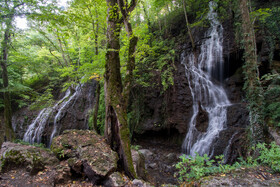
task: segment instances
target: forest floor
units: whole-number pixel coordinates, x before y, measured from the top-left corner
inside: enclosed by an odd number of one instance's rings
[[[248,168],[242,167],[239,169],[234,170],[226,174],[221,173],[213,176],[208,176],[201,179],[198,182],[194,183],[198,186],[240,186],[244,187],[251,186],[257,187],[266,186],[280,186],[280,174],[278,173],[273,173],[270,168],[266,167],[263,167],[259,166],[261,167]]]
[[[41,171],[36,175],[29,175],[31,174],[25,170],[27,169],[24,168],[11,170],[11,171],[1,174],[0,175],[0,186],[3,187],[51,187],[55,186],[60,187],[61,186],[77,187],[81,186],[84,187],[88,187],[92,186],[91,182],[82,178],[80,178],[69,180],[68,184],[59,185],[55,185],[54,183],[55,173],[56,173],[54,168],[50,167],[46,167],[45,170]]]
[[[147,169],[148,177],[147,175],[148,180],[152,185],[156,186],[160,186],[163,184],[179,185],[177,180],[174,176],[175,171],[176,173],[175,164],[179,162],[179,158],[181,154],[181,148],[180,146],[168,145],[164,142],[153,141],[149,140],[141,140],[143,141],[137,143],[140,147],[139,151],[143,150],[149,150],[152,154],[148,156],[145,155],[146,169]]]
[[[241,168],[237,170],[232,171],[226,174],[219,174],[205,177],[197,181],[190,183],[174,184],[175,179],[172,173],[169,174],[164,172],[164,170],[158,171],[154,169],[148,168],[149,180],[154,186],[160,186],[164,183],[167,184],[167,183],[180,186],[240,186],[244,187],[251,186],[280,186],[280,174],[272,173],[270,169],[265,167],[258,167],[256,168]],[[62,187],[66,186],[73,187],[88,187],[93,185],[85,178],[72,179],[65,183],[60,185],[54,184],[55,170],[51,167],[47,167],[45,170],[41,171],[36,175],[31,176],[24,168],[12,170],[6,173],[0,174],[0,186],[7,187],[54,187],[52,186]],[[162,149],[156,153],[165,153]],[[158,168],[159,169],[163,167],[163,165],[159,165]],[[156,160],[159,161],[164,161],[162,160]]]
[[[244,167],[234,170],[228,173],[222,173],[205,177],[197,181],[194,181],[190,183],[180,183],[174,175],[176,171],[175,164],[180,160],[179,157],[181,154],[181,148],[178,146],[169,146],[164,143],[149,141],[142,141],[137,143],[140,147],[140,151],[144,149],[151,151],[153,154],[149,156],[146,160],[146,165],[148,176],[148,182],[155,186],[160,186],[164,184],[168,184],[176,186],[240,186],[244,187],[251,186],[280,186],[280,173],[273,173],[270,168],[261,166],[248,168]]]

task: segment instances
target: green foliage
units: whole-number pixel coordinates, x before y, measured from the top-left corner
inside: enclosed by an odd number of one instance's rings
[[[138,151],[140,148],[141,150],[141,146],[139,145],[131,145],[131,149]]]
[[[30,145],[41,148],[46,149],[47,149],[43,143],[38,144],[38,143],[31,144],[22,140],[18,139],[17,139],[13,142],[15,143],[25,145]]]
[[[196,152],[196,156],[194,157],[183,155],[180,157],[181,161],[177,163],[175,167],[179,171],[175,175],[180,182],[188,182],[199,179],[205,176],[214,174],[219,173],[227,173],[238,168],[243,167],[256,167],[260,165],[267,166],[271,168],[273,172],[280,172],[280,147],[273,141],[269,146],[264,143],[260,143],[253,147],[252,150],[255,153],[257,153],[257,157],[248,156],[245,160],[243,157],[239,158],[239,162],[237,162],[232,165],[227,164],[223,164],[224,162],[224,156],[222,155],[215,157],[215,160],[211,160],[206,154],[203,156],[199,156]]]
[[[250,13],[251,19],[252,20],[258,20],[262,22],[264,22],[266,19],[267,18],[270,16],[270,9],[268,8],[261,8],[259,9],[258,9]]]
[[[34,110],[40,110],[44,108],[53,106],[54,102],[55,102],[53,98],[52,91],[52,90],[53,89],[49,88],[41,95],[37,95],[37,96],[35,100],[35,102],[30,105],[29,109]]]
[[[274,172],[280,172],[280,147],[274,142],[273,142],[269,145],[269,149],[265,143],[261,144],[259,142],[256,147],[260,154],[258,158],[257,159],[259,162],[260,163],[263,165],[269,166]]]
[[[199,156],[196,152],[196,157],[192,157],[190,156],[188,157],[185,155],[180,156],[181,161],[177,163],[175,167],[179,170],[176,174],[180,182],[190,182],[190,181],[199,179],[202,177],[213,174],[218,173],[227,173],[232,170],[237,168],[240,166],[237,164],[233,165],[223,164],[224,160],[224,155],[216,156],[216,161],[214,160],[210,160],[210,159],[205,153],[203,156]]]
[[[266,88],[265,91],[264,95],[265,99],[264,113],[265,117],[271,125],[276,127],[280,127],[280,75],[278,74],[267,74],[263,76],[262,79],[263,84],[267,84],[269,85],[263,88]]]
[[[175,51],[173,48],[174,44],[174,40],[169,40],[158,42],[160,41],[155,40],[152,47],[149,46],[149,50],[146,51],[145,56],[142,54],[141,60],[137,65],[135,73],[136,83],[144,87],[153,86],[155,86],[159,83],[153,81],[153,77],[159,76],[160,74],[161,80],[162,90],[165,91],[170,86],[174,84],[173,75],[173,73],[176,68],[174,63],[175,59]]]

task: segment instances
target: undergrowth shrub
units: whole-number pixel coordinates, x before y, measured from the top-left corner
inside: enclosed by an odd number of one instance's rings
[[[175,175],[180,182],[190,182],[194,180],[197,180],[205,176],[214,174],[219,173],[227,173],[238,168],[243,167],[248,167],[267,166],[272,169],[273,172],[280,172],[280,146],[276,145],[273,141],[270,145],[264,143],[260,143],[255,146],[251,149],[259,154],[256,158],[249,156],[245,159],[243,158],[239,158],[239,162],[237,162],[232,165],[227,164],[223,164],[224,162],[224,156],[222,155],[215,157],[215,160],[211,160],[205,153],[204,156],[199,156],[196,152],[196,156],[194,157],[183,155],[180,157],[181,161],[177,163],[175,167],[179,171]]]
[[[280,172],[280,146],[276,145],[275,141],[274,143],[273,141],[268,147],[265,143],[261,144],[257,144],[256,148],[258,149],[260,154],[257,160],[261,165],[265,165],[271,168],[273,172]]]
[[[212,159],[210,161],[210,158],[205,153],[203,156],[199,156],[197,152],[195,157],[194,155],[194,157],[183,155],[180,157],[181,161],[174,166],[179,170],[175,175],[176,176],[177,176],[179,181],[181,182],[186,181],[184,182],[189,182],[193,180],[199,179],[202,177],[213,174],[218,173],[227,173],[232,170],[237,168],[241,166],[238,164],[231,165],[225,164],[223,164],[224,160],[224,156],[223,155],[217,156],[215,157],[216,161]]]

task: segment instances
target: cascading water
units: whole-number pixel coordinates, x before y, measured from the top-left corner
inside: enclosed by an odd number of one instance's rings
[[[78,95],[81,93],[81,89],[82,85],[78,85],[75,89],[75,91],[74,93],[68,100],[61,104],[61,106],[54,119],[54,127],[52,133],[50,137],[50,140],[49,145],[51,145],[52,141],[53,138],[58,134],[60,126],[60,123],[59,123],[63,115],[65,114],[66,110],[71,104],[74,105],[75,101],[76,100]]]
[[[60,108],[60,104],[62,104],[66,101],[70,94],[70,90],[69,88],[66,92],[64,97],[59,101],[57,103],[54,107],[50,108],[46,108],[42,109],[36,118],[29,126],[27,130],[24,135],[23,140],[32,144],[36,142],[37,143],[41,143],[42,134],[49,119],[51,115],[54,111],[55,110]]]
[[[29,126],[27,130],[24,135],[23,140],[32,144],[36,142],[37,143],[41,143],[42,137],[42,133],[44,132],[45,128],[48,123],[51,116],[55,115],[54,120],[54,125],[50,138],[48,146],[50,146],[53,138],[58,134],[61,127],[60,126],[60,122],[69,107],[74,105],[77,98],[80,94],[82,90],[82,88],[81,90],[82,85],[80,85],[75,88],[75,91],[72,96],[71,93],[70,89],[67,90],[64,97],[59,101],[57,103],[54,107],[45,108],[42,110],[40,112],[36,118]]]
[[[197,57],[197,60],[194,54],[186,55],[182,54],[181,62],[185,67],[186,74],[193,99],[193,113],[189,125],[189,129],[182,146],[183,152],[194,157],[196,152],[200,155],[206,154],[211,155],[211,146],[213,142],[218,136],[220,131],[226,127],[227,115],[227,107],[231,104],[222,86],[213,82],[213,77],[221,81],[223,78],[223,28],[217,18],[217,13],[214,11],[215,3],[210,1],[209,6],[210,10],[208,16],[211,26],[206,33],[206,39],[202,44],[200,53]],[[201,132],[196,129],[197,119],[200,109],[208,113],[208,127],[206,132]]]
[[[36,143],[40,143],[41,141],[41,136],[47,122],[53,110],[52,108],[43,108],[45,109],[41,110],[39,114],[36,118],[29,126],[24,136],[23,140],[32,144],[36,142]]]

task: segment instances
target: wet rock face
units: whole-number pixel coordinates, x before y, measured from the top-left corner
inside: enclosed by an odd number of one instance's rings
[[[243,150],[246,143],[244,142],[246,138],[245,133],[246,125],[250,124],[249,123],[249,112],[246,107],[246,104],[240,104],[242,103],[238,104],[232,104],[234,105],[228,107],[227,112],[227,128],[220,132],[219,136],[213,144],[214,148],[213,156],[214,155],[219,155],[224,154],[226,162],[231,163],[237,159],[238,157],[243,156],[238,154],[242,154],[244,150]],[[227,153],[224,152],[227,151]]]
[[[90,179],[93,184],[97,184],[103,180],[117,169],[117,162],[118,158],[117,153],[111,150],[109,146],[105,142],[103,138],[92,131],[74,130],[68,130],[63,132],[63,134],[55,138],[54,139],[51,148],[53,152],[57,155],[57,157],[63,160],[68,160],[68,165],[77,173],[83,173]]]
[[[57,158],[50,152],[37,147],[24,145],[9,142],[5,142],[2,144],[1,153],[1,172],[6,172],[12,169],[17,169],[22,167],[27,169],[25,170],[29,172],[29,173],[33,175],[44,169],[46,165],[54,165],[58,163],[59,162]]]
[[[13,114],[12,121],[13,129],[14,129],[16,134],[16,138],[21,139],[23,139],[24,134],[28,128],[29,124],[31,124],[33,120],[34,119],[35,119],[38,114],[38,111],[27,110],[29,109],[27,108],[23,108]]]
[[[160,88],[145,88],[140,91],[147,93],[144,97],[142,104],[146,106],[144,111],[152,115],[142,115],[140,119],[140,125],[136,128],[141,129],[135,131],[138,139],[145,136],[145,134],[153,132],[161,133],[162,136],[166,138],[161,132],[165,130],[173,132],[175,128],[178,133],[168,135],[168,139],[171,136],[177,137],[182,136],[181,141],[176,143],[181,144],[188,131],[189,123],[193,113],[193,103],[185,68],[180,62],[180,58],[177,58],[175,64],[177,69],[173,72],[174,78],[174,85],[171,86],[163,93]],[[243,103],[244,93],[242,90],[244,82],[241,67],[243,63],[242,57],[243,55],[235,41],[233,25],[231,19],[223,23],[224,32],[223,49],[224,65],[223,84],[229,99],[232,103]],[[227,116],[228,120],[227,125],[229,127],[222,131],[215,141],[214,146],[215,154],[223,154],[223,152],[226,148],[227,144],[235,133],[241,135],[248,124],[248,112],[245,105],[242,104],[229,107]],[[199,113],[196,119],[197,123],[196,128],[198,132],[206,132],[208,127],[209,118],[207,113],[200,107],[199,109]],[[176,50],[179,55],[184,51],[188,54],[191,50],[191,46],[185,38],[189,37],[182,37],[182,40],[177,41]],[[194,36],[198,48],[205,39],[204,34],[207,28],[196,30]],[[195,140],[199,133],[194,134],[194,138]]]
[[[186,77],[185,70],[184,66],[180,64],[177,65],[178,70],[175,72],[174,79],[174,86],[168,90],[165,96],[167,99],[167,103],[166,112],[167,116],[166,121],[167,125],[171,127],[175,127],[179,132],[180,133],[184,134],[187,132],[188,128],[188,124],[190,119],[192,115],[192,99],[191,92],[189,88],[188,81]]]
[[[87,83],[83,86],[82,87],[82,91],[74,101],[71,107],[67,108],[64,117],[60,120],[61,128],[60,132],[63,132],[64,130],[71,129],[87,129],[88,127],[88,115],[89,111],[93,108],[94,100],[94,96],[96,87],[96,83],[93,79],[93,81]]]
[[[83,85],[81,91],[77,93],[77,97],[74,97],[69,104],[64,107],[61,111],[61,115],[57,121],[58,126],[57,133],[58,135],[62,132],[67,129],[88,129],[88,119],[89,111],[93,108],[94,102],[94,97],[96,86],[96,82],[93,80]],[[18,139],[22,139],[29,126],[35,119],[40,112],[41,111],[31,111],[27,108],[24,108],[14,113],[13,118],[13,126],[15,130]],[[41,142],[48,146],[50,141],[50,137],[53,131],[54,127],[54,123],[55,117],[58,112],[58,107],[51,109],[51,113],[46,120],[46,124],[44,126],[41,138]],[[61,99],[64,97],[65,93],[61,93],[58,98]],[[68,101],[69,100],[74,93],[73,93],[68,97]],[[60,107],[63,103],[59,105]]]
[[[144,94],[144,100],[140,102],[144,105],[144,113],[141,117],[139,126],[134,130],[138,134],[142,134],[148,131],[160,131],[164,129],[176,129],[180,133],[184,134],[187,132],[189,120],[192,114],[192,99],[190,90],[188,85],[188,81],[186,77],[184,67],[180,64],[178,64],[177,69],[174,73],[174,85],[167,90],[163,93],[161,93],[161,88],[159,87],[148,88],[142,89],[140,94]]]
[[[201,132],[207,132],[208,125],[209,121],[208,113],[202,108],[200,104],[199,105],[199,110],[196,122],[197,122],[196,127],[197,130]]]

